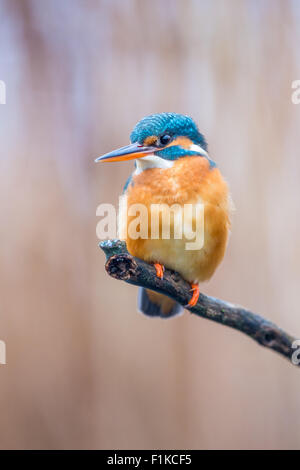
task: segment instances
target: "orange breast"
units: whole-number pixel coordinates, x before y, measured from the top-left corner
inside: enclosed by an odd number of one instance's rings
[[[230,199],[227,185],[218,169],[214,168],[210,169],[208,159],[201,157],[187,157],[177,160],[171,168],[165,169],[154,168],[148,169],[137,175],[133,175],[133,184],[129,186],[125,197],[127,201],[127,209],[134,204],[143,204],[147,209],[146,215],[142,213],[142,218],[147,216],[148,230],[148,239],[133,239],[128,232],[128,228],[135,216],[128,216],[125,207],[121,210],[121,226],[126,222],[127,227],[120,227],[127,244],[128,250],[131,254],[149,262],[159,262],[168,268],[178,271],[188,282],[199,282],[210,278],[224,255],[230,227]],[[151,239],[151,204],[166,204],[170,206],[174,204],[195,204],[200,202],[204,204],[204,246],[199,250],[186,250],[186,239],[178,240],[171,237],[169,240],[163,239],[160,232],[159,239]],[[171,234],[174,234],[174,228],[175,220],[171,219],[172,227]]]

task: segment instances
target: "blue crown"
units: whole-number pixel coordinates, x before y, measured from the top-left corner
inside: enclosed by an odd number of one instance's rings
[[[145,117],[137,123],[131,134],[130,138],[132,143],[138,142],[142,145],[146,138],[152,136],[160,136],[164,134],[167,134],[174,138],[176,137],[183,136],[188,138],[195,144],[199,145],[205,150],[207,150],[207,144],[203,135],[199,131],[196,124],[191,117],[185,115],[174,113],[162,113],[160,114],[154,114]]]

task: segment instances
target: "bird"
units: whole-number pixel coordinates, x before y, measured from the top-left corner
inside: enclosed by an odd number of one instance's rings
[[[165,112],[144,117],[135,126],[130,136],[131,144],[96,158],[95,162],[113,162],[135,160],[134,170],[125,185],[119,207],[119,238],[125,240],[128,252],[132,255],[154,265],[158,278],[163,279],[165,268],[178,272],[191,286],[189,303],[184,307],[190,308],[197,304],[200,293],[199,283],[209,280],[224,257],[231,228],[231,215],[233,207],[228,185],[216,164],[209,156],[206,140],[191,117],[183,114]],[[169,207],[175,205],[181,208],[185,205],[200,205],[203,209],[203,242],[199,249],[186,250],[187,237],[183,235],[181,239],[173,236],[180,223],[192,232],[195,228],[195,211],[187,220],[174,214],[170,219],[170,238],[162,237],[162,224],[165,216],[162,210],[159,219],[159,231],[156,237],[151,237],[150,228],[154,216],[150,208],[156,206]],[[160,293],[139,286],[138,301],[138,310],[150,317],[170,318],[180,314],[185,308],[174,300]],[[147,213],[141,215],[140,223],[145,222],[147,237],[132,236],[128,228],[134,217],[127,208],[136,205],[146,207]]]

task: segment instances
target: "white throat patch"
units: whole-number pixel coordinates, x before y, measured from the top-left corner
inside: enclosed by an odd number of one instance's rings
[[[139,158],[141,159],[136,159],[136,167],[135,174],[139,174],[143,171],[150,168],[158,168],[165,169],[170,168],[174,165],[175,161],[169,160],[164,159],[153,154],[150,154],[145,157]]]
[[[153,154],[149,154],[146,156],[135,160],[136,162],[136,169],[134,174],[139,174],[143,171],[150,168],[159,168],[164,169],[171,168],[174,164],[176,160],[168,160],[160,157]],[[199,154],[208,158],[208,154],[203,148],[195,144],[190,145],[190,150],[199,153]]]

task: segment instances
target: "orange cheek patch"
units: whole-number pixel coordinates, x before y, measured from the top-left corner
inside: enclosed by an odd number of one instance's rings
[[[146,138],[143,143],[144,146],[150,146],[154,145],[157,141],[157,137],[155,136],[150,136]]]
[[[190,149],[190,147],[193,143],[189,138],[185,137],[178,137],[174,140],[168,145],[164,148],[175,146],[179,146],[178,145],[185,149]]]

